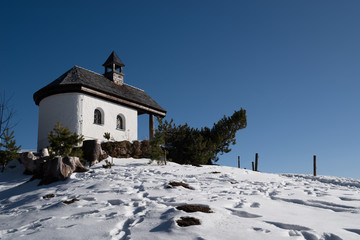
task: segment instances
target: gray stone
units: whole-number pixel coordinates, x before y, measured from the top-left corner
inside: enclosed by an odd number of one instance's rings
[[[41,163],[45,161],[37,156],[35,156],[33,152],[24,152],[20,154],[20,162],[24,165],[25,169],[25,172],[29,174],[33,174],[36,173],[39,168],[40,164]]]
[[[103,153],[100,142],[97,140],[86,140],[84,141],[83,142],[82,150],[83,152],[83,156],[86,161],[89,162],[90,166],[91,166],[97,163],[101,160],[102,153]]]
[[[48,157],[49,155],[49,153],[48,148],[43,148],[40,152],[40,157]]]
[[[74,172],[84,172],[88,171],[81,163],[78,157],[56,157],[53,159],[51,159],[46,162],[44,169],[44,171],[41,182],[40,181],[39,185],[52,183],[53,182],[61,180],[65,180],[68,176]]]
[[[83,143],[82,149],[83,153],[83,156],[86,161],[89,162],[89,165],[92,166],[102,160],[107,158],[109,156],[108,155],[102,148],[99,140],[85,140]]]

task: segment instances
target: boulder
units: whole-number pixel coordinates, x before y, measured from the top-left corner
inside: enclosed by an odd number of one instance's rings
[[[25,174],[32,174],[33,176],[31,180],[37,179],[41,179],[39,185],[46,184],[61,180],[65,180],[71,173],[76,172],[84,172],[89,171],[81,163],[78,157],[56,157],[51,160],[43,150],[41,154],[43,157],[36,156],[33,152],[24,152],[20,154],[20,162],[24,165],[25,169]]]
[[[41,164],[44,163],[44,159],[40,158],[37,156],[35,156],[33,152],[24,152],[20,154],[20,162],[24,165],[25,169],[25,174],[35,174],[37,173],[39,169]]]
[[[40,157],[49,157],[49,153],[48,148],[43,148],[40,152]]]
[[[83,152],[83,156],[86,161],[89,162],[90,166],[91,166],[97,163],[107,157],[105,152],[102,150],[100,142],[97,140],[86,140],[84,141],[83,142],[82,150]]]
[[[43,172],[41,181],[40,181],[39,185],[45,184],[49,184],[53,182],[61,180],[65,180],[71,173],[76,172],[84,172],[88,171],[81,163],[78,157],[56,157],[52,159],[47,160],[45,165],[43,169],[44,172]]]

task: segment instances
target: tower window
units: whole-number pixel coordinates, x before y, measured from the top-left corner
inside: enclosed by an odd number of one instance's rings
[[[117,114],[116,125],[116,129],[119,130],[125,130],[125,119],[123,115],[119,114],[118,116]]]
[[[95,109],[94,114],[94,124],[98,124],[99,125],[103,124],[104,120],[103,122],[103,114],[101,110],[99,109]]]

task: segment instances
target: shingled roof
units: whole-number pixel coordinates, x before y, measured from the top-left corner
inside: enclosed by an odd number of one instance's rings
[[[139,114],[146,113],[150,113],[162,117],[166,115],[166,111],[147,94],[142,90],[126,84],[118,85],[102,75],[77,66],[76,65],[57,79],[34,93],[33,98],[37,106],[42,99],[55,94],[71,92],[80,92],[99,97],[107,100],[129,106],[138,110]]]
[[[107,66],[106,65],[114,63],[118,65],[123,67],[125,66],[115,52],[113,51],[109,57],[108,58],[103,65],[103,66]]]

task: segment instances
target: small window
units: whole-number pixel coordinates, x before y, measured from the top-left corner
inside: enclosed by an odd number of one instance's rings
[[[125,130],[125,121],[124,116],[123,116],[119,114],[118,116],[117,114],[116,125],[116,129],[121,130]]]
[[[99,125],[103,124],[102,118],[102,114],[100,110],[99,109],[95,109],[94,114],[94,124],[99,124]]]

